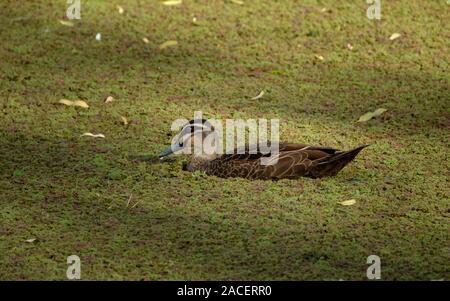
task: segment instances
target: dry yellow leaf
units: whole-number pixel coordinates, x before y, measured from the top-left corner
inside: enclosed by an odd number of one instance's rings
[[[60,24],[65,25],[63,26],[73,27],[74,25],[74,23],[70,21],[63,20],[59,20]]]
[[[237,0],[230,0],[231,2],[239,5],[243,5],[245,3],[243,1]]]
[[[258,95],[252,98],[252,100],[256,100],[264,96],[265,93],[263,89]]]
[[[357,122],[364,122],[368,121],[373,118],[379,116],[388,110],[384,108],[380,108],[372,112],[368,112],[360,117]]]
[[[352,44],[348,43],[347,46],[347,47],[349,50],[353,50],[353,48],[354,48]]]
[[[389,41],[390,39],[391,41],[396,39],[400,37],[402,35],[398,33],[394,33],[389,37]]]
[[[124,12],[124,8],[122,6],[118,5],[116,7],[119,13],[119,14],[123,14]]]
[[[164,49],[170,47],[175,46],[179,43],[178,42],[174,40],[170,40],[168,41],[167,41],[163,43],[159,46],[160,49]]]
[[[378,116],[382,114],[388,110],[384,108],[379,108],[373,112],[374,117]]]
[[[62,99],[58,102],[60,103],[69,106],[76,106],[84,108],[89,108],[89,106],[85,101],[79,100],[73,101],[65,99]]]
[[[169,0],[167,1],[163,1],[162,4],[168,6],[172,6],[182,4],[182,0]]]
[[[84,108],[89,108],[89,106],[85,101],[79,100],[75,100],[77,101],[73,101],[73,106],[78,106]]]
[[[145,37],[142,39],[145,44],[149,44],[151,42],[148,40],[149,39]]]
[[[108,96],[105,100],[104,103],[109,103],[114,101],[114,98],[112,96]]]
[[[344,201],[338,203],[345,206],[347,206],[354,205],[356,202],[356,200],[354,199],[351,199],[349,200]]]
[[[315,55],[316,58],[322,61],[324,60],[324,57],[320,55]]]
[[[100,138],[104,138],[106,137],[102,134],[93,134],[89,132],[85,133],[84,133],[79,137],[89,136],[87,137]]]
[[[122,122],[124,125],[128,125],[128,121],[126,117],[122,116],[121,117]]]
[[[126,206],[128,208],[132,198],[132,194],[130,194],[130,198],[129,196]]]
[[[27,239],[26,242],[31,243],[35,241],[37,239],[35,238],[30,238],[32,239]]]
[[[59,99],[59,103],[64,104],[70,106],[74,105],[72,104],[74,103],[70,100],[65,99],[61,99],[60,101]]]

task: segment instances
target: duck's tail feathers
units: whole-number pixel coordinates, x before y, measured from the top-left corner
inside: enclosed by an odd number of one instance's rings
[[[337,174],[341,170],[357,156],[360,151],[370,145],[362,145],[348,151],[338,152],[327,157],[318,162],[313,172],[313,177],[333,176]]]

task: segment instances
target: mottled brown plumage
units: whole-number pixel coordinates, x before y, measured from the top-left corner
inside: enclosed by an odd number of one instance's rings
[[[236,149],[230,154],[218,155],[212,146],[212,152],[202,149],[193,156],[186,169],[190,171],[202,171],[209,175],[227,178],[232,177],[238,177],[252,179],[274,179],[306,177],[317,178],[335,175],[350,162],[366,146],[361,146],[349,151],[339,151],[333,148],[302,144],[284,143],[270,143],[269,147],[265,145],[247,145],[243,148]],[[207,120],[193,120],[186,124],[175,138],[172,145],[161,153],[158,158],[162,159],[179,151],[192,149],[192,139],[199,136],[206,138],[216,134],[213,126]]]
[[[238,177],[252,179],[278,179],[287,178],[291,179],[301,177],[319,178],[329,176],[334,176],[344,167],[355,158],[355,156],[366,146],[360,146],[352,150],[342,152],[332,148],[327,147],[313,146],[303,144],[281,143],[279,144],[278,162],[272,165],[261,165],[261,158],[270,156],[270,154],[264,154],[260,152],[250,154],[246,145],[246,153],[242,154],[226,154],[211,160],[200,157],[193,157],[186,169],[192,171],[198,170],[203,171],[207,174],[225,178],[232,177]]]

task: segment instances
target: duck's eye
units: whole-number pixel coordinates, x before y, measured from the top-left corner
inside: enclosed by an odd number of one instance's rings
[[[179,143],[179,147],[183,147],[183,142],[181,140]]]

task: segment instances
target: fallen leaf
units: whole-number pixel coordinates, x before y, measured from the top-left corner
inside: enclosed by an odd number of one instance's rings
[[[137,206],[141,201],[142,200],[139,200],[135,202],[135,204],[130,208],[133,208]]]
[[[235,4],[242,5],[244,4],[244,2],[239,0],[230,0],[231,2]]]
[[[30,238],[32,239],[27,239],[26,242],[31,243],[37,240],[35,239],[37,238]]]
[[[59,103],[64,104],[70,106],[74,105],[73,104],[73,101],[65,99],[61,99],[60,101],[59,99]]]
[[[322,61],[324,60],[324,57],[320,55],[315,55],[316,58]]]
[[[119,14],[123,14],[124,12],[124,10],[122,6],[118,5],[116,7],[119,13]]]
[[[145,44],[149,44],[151,42],[148,40],[149,39],[145,37],[142,39]]]
[[[182,4],[182,0],[169,0],[167,1],[163,1],[162,4],[168,6],[172,6]]]
[[[63,26],[73,27],[74,25],[74,23],[70,21],[63,20],[59,20],[60,24],[65,25]]]
[[[95,37],[95,38],[97,41],[101,41],[101,33],[97,33]]]
[[[321,9],[321,12],[327,12],[328,10],[328,9],[324,7],[324,8]]]
[[[174,40],[171,40],[167,41],[161,44],[159,47],[161,50],[166,48],[174,46],[178,44],[178,42]]]
[[[126,208],[128,208],[132,198],[132,194],[130,194],[130,198],[129,196],[126,206]]]
[[[84,133],[79,137],[89,136],[87,137],[100,138],[104,138],[106,137],[102,134],[93,134],[89,132],[85,133]]]
[[[122,122],[125,126],[128,125],[128,121],[126,117],[122,116],[121,117]]]
[[[383,108],[379,108],[373,112],[373,116],[375,117],[380,115],[387,111],[387,109]]]
[[[347,47],[349,50],[353,50],[353,48],[354,48],[352,44],[348,43],[347,46]]]
[[[265,93],[263,89],[258,95],[252,98],[252,100],[256,100],[264,96]]]
[[[368,112],[360,117],[357,122],[364,122],[368,121],[373,118],[379,116],[385,112],[387,111],[387,109],[381,108],[378,109],[372,112]]]
[[[79,100],[73,101],[65,99],[61,99],[60,101],[59,99],[59,103],[69,106],[76,106],[84,108],[89,108],[89,106],[85,101]]]
[[[390,39],[391,41],[396,39],[400,37],[402,35],[398,33],[394,33],[389,37],[389,41]]]
[[[112,96],[108,96],[105,100],[104,103],[109,103],[114,101],[114,98]]]
[[[85,101],[79,100],[75,100],[77,101],[73,101],[73,106],[76,106],[84,108],[89,108],[89,106]]]
[[[357,202],[356,201],[355,199],[352,199],[348,200],[340,202],[338,203],[344,206],[348,206],[353,205]]]

